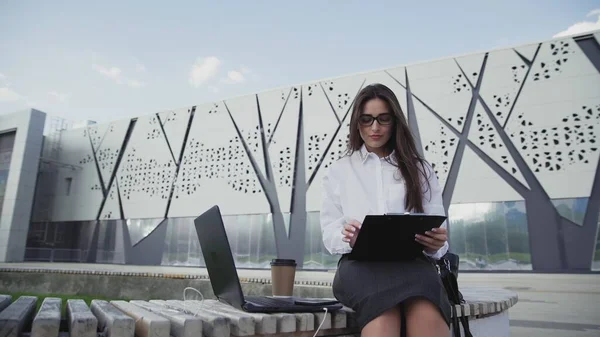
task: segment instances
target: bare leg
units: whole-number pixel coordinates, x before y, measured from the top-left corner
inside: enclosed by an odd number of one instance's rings
[[[385,312],[365,325],[361,332],[361,337],[399,337],[401,332],[401,312],[399,307],[397,306]]]
[[[436,306],[428,300],[421,298],[417,298],[411,300],[406,303],[406,315],[407,335],[410,337],[450,337],[450,330],[443,317]]]

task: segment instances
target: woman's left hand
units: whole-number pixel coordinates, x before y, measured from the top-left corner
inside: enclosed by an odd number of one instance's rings
[[[441,227],[439,228],[434,228],[430,231],[425,232],[425,235],[421,235],[417,234],[415,240],[425,246],[425,250],[431,253],[434,253],[441,248],[442,248],[447,240],[447,230]]]

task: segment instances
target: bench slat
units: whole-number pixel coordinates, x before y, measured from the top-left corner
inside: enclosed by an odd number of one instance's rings
[[[170,337],[170,322],[165,318],[128,302],[119,300],[109,302],[114,306],[135,320],[135,337]]]
[[[171,327],[171,334],[175,337],[194,337],[202,335],[203,327],[202,319],[184,313],[180,311],[162,306],[158,304],[139,300],[132,300],[130,303],[162,316],[170,321]]]
[[[18,337],[27,323],[31,322],[37,302],[37,297],[29,296],[21,296],[0,313],[0,337]]]
[[[98,319],[98,326],[101,331],[104,330],[107,337],[134,337],[135,323],[133,319],[106,301],[102,300],[92,300],[91,305],[91,310]]]
[[[36,316],[33,321],[31,333],[31,337],[57,337],[59,333],[61,318],[61,313],[62,299],[49,297],[44,299]]]
[[[211,307],[215,309],[219,312],[227,312],[247,316],[253,319],[255,323],[255,333],[260,334],[272,334],[277,333],[278,322],[278,317],[272,315],[257,313],[251,313],[245,312],[228,305],[215,300],[206,299],[208,300],[204,300],[205,305]],[[280,316],[279,320],[281,320]]]
[[[4,310],[5,308],[9,306],[12,300],[12,296],[8,295],[0,295],[0,312]]]
[[[67,315],[70,337],[96,337],[98,322],[96,317],[88,307],[84,300],[78,299],[69,299],[67,302]]]
[[[250,336],[255,334],[255,324],[253,318],[241,313],[220,312],[206,304],[198,304],[201,302],[189,300],[185,302],[185,307],[193,312],[197,312],[199,317],[210,315],[226,317],[230,324],[231,334],[237,336]],[[184,307],[184,301],[173,301],[166,301],[169,303],[179,303]]]
[[[229,320],[224,317],[215,315],[198,315],[197,317],[201,319],[203,323],[202,327],[204,335],[208,336],[223,337],[229,337],[231,333],[231,328],[230,327]],[[189,314],[194,316],[195,312],[188,306],[184,307],[183,304],[177,301],[152,300],[148,302],[163,306],[167,308],[178,310]],[[186,312],[187,309],[192,313]]]

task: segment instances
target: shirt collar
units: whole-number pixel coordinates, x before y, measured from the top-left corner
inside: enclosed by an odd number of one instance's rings
[[[389,158],[393,162],[395,162],[395,158],[394,156],[395,150],[392,151],[388,156],[381,158],[380,158],[375,154],[371,152],[368,151],[364,142],[359,151],[360,155],[361,163],[364,164],[369,157],[373,156],[378,159],[385,159]]]

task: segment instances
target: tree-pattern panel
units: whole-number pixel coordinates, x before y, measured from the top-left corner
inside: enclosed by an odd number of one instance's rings
[[[121,219],[119,198],[118,193],[117,180],[115,180],[110,188],[101,212],[100,215],[99,220],[114,220]]]
[[[322,179],[328,168],[336,161],[348,153],[348,145],[350,122],[350,113],[343,122],[343,123],[325,156],[321,165],[307,191],[306,198],[306,202],[307,212],[316,211],[320,210],[322,198]]]
[[[513,143],[545,190],[551,198],[565,198],[586,197],[590,195],[596,168],[598,155],[597,144],[600,96],[600,75],[587,57],[571,37],[543,42],[524,87],[505,128]],[[568,179],[569,184],[563,183]]]
[[[103,193],[93,153],[87,128],[79,128],[62,132],[59,152],[57,162],[65,164],[75,165],[75,169],[62,167],[57,170],[55,195],[52,204],[52,221],[66,221],[93,220],[97,217],[103,197]]]
[[[389,74],[397,80],[402,86],[406,87],[406,67],[402,66],[403,67],[397,67],[385,70],[389,73]],[[370,75],[371,73],[367,74],[363,74],[363,76],[366,75]],[[368,82],[367,85],[369,84]]]
[[[510,154],[499,134],[494,127],[486,112],[478,100],[475,109],[471,128],[468,137],[470,141],[478,147],[506,171],[518,180],[525,186],[529,188],[528,184]]]
[[[276,130],[277,124],[282,114],[283,110],[292,94],[292,88],[284,88],[286,89],[273,90],[257,94],[260,106],[260,115],[262,119],[266,143],[269,144],[273,134]]]
[[[461,164],[459,170],[454,191],[451,200],[452,204],[467,203],[481,203],[482,208],[488,206],[490,202],[505,201],[523,200],[523,197],[516,191],[468,146],[465,148]]]
[[[514,103],[520,88],[524,80],[528,67],[520,57],[511,49],[505,49],[491,52],[489,53],[484,75],[480,90],[480,96],[483,98],[495,117],[501,125],[503,125]]]
[[[189,133],[177,179],[173,187],[173,194],[169,211],[168,217],[176,217],[197,216],[204,211],[215,205],[219,206],[223,214],[240,214],[269,213],[269,207],[266,197],[232,121],[223,102],[202,105],[197,107]]]
[[[315,170],[319,167],[319,163],[326,149],[340,125],[336,116],[335,112],[329,104],[328,99],[323,90],[318,83],[303,86],[302,92],[303,98],[303,114],[304,136],[305,165],[306,179],[308,181]],[[350,101],[354,96],[348,98]]]
[[[247,95],[225,101],[230,113],[233,118],[259,169],[262,175],[266,175],[265,167],[264,152],[262,142],[262,137],[259,120],[259,115],[256,98],[256,95]]]
[[[514,48],[514,50],[529,61],[532,62],[536,51],[538,47],[537,43],[533,44],[530,44]]]
[[[339,120],[343,120],[351,105],[362,84],[363,76],[348,76],[320,82],[325,92],[334,108]]]
[[[572,102],[568,101],[557,104],[529,108],[526,114],[518,113],[507,128],[507,132],[523,157],[551,198],[562,198],[585,197],[590,195],[599,155],[600,113],[600,96],[599,98]],[[568,179],[568,189],[564,184]]]
[[[467,76],[473,86],[475,87],[480,74],[481,68],[485,54],[482,53],[467,55],[455,58],[456,61]]]
[[[406,118],[408,118],[408,110],[406,98],[406,90],[397,82],[404,83],[396,75],[390,72],[387,73],[383,71],[376,71],[378,72],[369,73],[362,76],[364,79],[364,86],[367,86],[371,84],[378,83],[385,85],[393,91],[398,100],[403,113]],[[400,76],[404,79],[404,72],[397,75]],[[348,123],[350,120],[350,116],[348,116]]]
[[[414,100],[415,112],[419,128],[421,143],[423,148],[425,159],[432,165],[433,169],[437,176],[441,187],[445,186],[458,144],[458,139],[455,134],[451,131],[432,114],[432,113],[416,99]]]
[[[176,166],[161,127],[159,119],[155,114],[138,118],[120,163],[117,176],[124,215],[125,218],[159,218],[164,217],[176,171]]]
[[[279,202],[280,208],[282,212],[290,212],[291,208],[292,191],[296,158],[298,127],[300,102],[300,87],[293,87],[289,98],[274,134],[269,149],[269,157],[271,162],[273,175],[272,179],[275,185]]]
[[[454,59],[446,59],[437,61],[409,66],[407,68],[408,76],[411,92],[420,99],[449,123],[454,126],[457,130],[462,131],[468,109],[472,96],[472,92],[471,88]]]
[[[178,163],[183,145],[185,135],[192,109],[192,107],[165,111],[158,113],[159,118],[163,128],[165,136],[168,141],[176,163]]]
[[[96,130],[104,129],[105,133],[102,140],[96,148],[96,158],[106,190],[109,188],[108,184],[114,173],[117,162],[130,122],[130,120],[121,120],[105,124],[104,124],[107,128],[91,126],[89,127],[90,135],[94,134]],[[92,143],[94,140],[98,136],[92,136]]]

